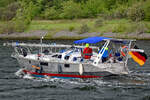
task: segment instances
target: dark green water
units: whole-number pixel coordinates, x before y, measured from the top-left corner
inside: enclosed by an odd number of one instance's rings
[[[38,79],[40,80],[35,79],[35,80],[19,78],[14,74],[19,68],[19,66],[16,60],[10,57],[10,56],[13,51],[14,50],[10,47],[4,47],[3,48],[2,43],[7,41],[0,41],[0,100],[150,100],[150,60],[149,58],[143,67],[138,66],[132,59],[130,59],[128,65],[129,67],[132,72],[131,75],[119,76],[112,76],[99,79],[89,80],[68,80],[52,79],[46,80]],[[137,41],[137,45],[141,48],[144,49],[147,55],[150,56],[150,41]],[[72,41],[67,41],[60,40],[54,42],[61,43],[72,43]],[[40,42],[38,41],[24,41],[27,42]],[[45,41],[48,42],[50,41]]]

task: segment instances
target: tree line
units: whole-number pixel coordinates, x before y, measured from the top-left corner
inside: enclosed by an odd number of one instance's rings
[[[66,19],[70,19],[89,18],[94,18],[101,17],[107,19],[118,19],[125,18],[129,19],[133,21],[140,21],[145,20],[150,21],[150,0],[1,0],[0,3],[0,20],[5,21],[11,21],[12,26],[14,26],[13,23],[15,23],[17,29],[20,25],[22,25],[22,29],[18,29],[18,31],[23,31],[30,23],[32,19],[37,19],[41,20],[45,19],[47,20]]]

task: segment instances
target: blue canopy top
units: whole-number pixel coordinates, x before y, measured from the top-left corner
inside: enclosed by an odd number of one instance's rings
[[[102,37],[88,37],[90,38],[85,38],[85,39],[74,41],[75,44],[88,43],[92,44],[93,43],[97,43],[101,41],[110,39],[112,38]]]

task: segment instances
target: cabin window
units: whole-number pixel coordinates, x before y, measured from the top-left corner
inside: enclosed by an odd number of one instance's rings
[[[70,66],[70,64],[64,64],[64,67],[69,68]]]
[[[70,56],[65,56],[65,60],[68,60]]]
[[[61,60],[62,55],[58,55],[58,59],[59,57]]]
[[[78,59],[75,57],[74,56],[73,61],[76,61]]]
[[[23,47],[22,52],[23,56],[26,57],[27,56],[27,52]]]
[[[48,63],[44,62],[40,62],[40,65],[48,66]]]
[[[22,54],[22,52],[19,46],[18,48],[17,46],[16,51],[20,54]]]
[[[55,54],[57,55],[53,55],[52,57],[57,57],[59,55]]]
[[[42,52],[46,55],[48,55],[49,54],[49,50],[46,49]]]

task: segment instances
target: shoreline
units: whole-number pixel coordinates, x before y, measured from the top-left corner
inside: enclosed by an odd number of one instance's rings
[[[36,31],[32,31],[27,33],[27,32],[18,33],[6,34],[0,34],[0,40],[38,40],[43,36],[46,34],[47,34],[44,39],[45,40],[64,40],[62,39],[69,40],[73,40],[82,39],[87,37],[100,36],[113,38],[128,39],[146,40],[150,40],[150,33],[137,34],[135,33],[126,34],[116,33],[108,32],[110,33],[98,33],[94,32],[90,33],[79,34],[76,32],[63,31],[57,32],[54,34],[49,36],[49,31],[45,30],[38,30]]]

